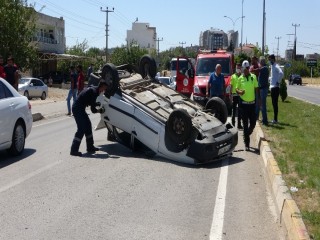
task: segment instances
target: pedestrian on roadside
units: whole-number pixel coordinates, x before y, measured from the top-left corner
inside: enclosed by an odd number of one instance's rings
[[[52,87],[53,83],[53,80],[51,75],[50,75],[48,80],[49,86],[50,87]]]
[[[67,115],[71,116],[71,98],[73,98],[73,104],[76,100],[77,94],[77,74],[74,66],[71,66],[70,69],[70,87],[67,98],[67,105],[68,111]]]
[[[280,84],[282,79],[284,75],[281,69],[277,63],[276,64],[275,55],[273,54],[268,57],[270,65],[271,65],[271,75],[269,79],[270,81],[270,85],[272,102],[274,113],[274,118],[272,121],[273,124],[277,124],[278,122],[278,100],[280,92]]]
[[[223,100],[224,100],[225,86],[224,76],[222,73],[222,66],[219,64],[217,64],[215,68],[215,71],[210,75],[208,83],[206,87],[206,96],[211,98],[212,97],[219,97]]]
[[[254,75],[255,73],[257,80],[259,75],[260,69],[260,67],[258,62],[258,58],[255,56],[254,55],[251,59],[251,65],[249,70],[251,74],[252,72]]]
[[[87,77],[88,81],[89,81],[91,73],[93,72],[93,64],[91,63],[87,70]]]
[[[241,114],[239,108],[239,98],[240,98],[237,92],[236,93],[236,89],[238,82],[239,78],[241,75],[241,64],[240,63],[236,64],[236,71],[231,77],[231,85],[232,103],[232,125],[235,126],[235,120],[237,116],[237,123],[238,129],[243,129],[243,128],[241,124]]]
[[[258,79],[258,84],[259,88],[258,95],[258,101],[256,104],[256,115],[257,121],[259,118],[260,109],[262,113],[262,124],[267,126],[268,124],[267,112],[266,101],[268,94],[269,82],[268,84],[269,74],[269,70],[267,66],[266,65],[266,61],[264,57],[260,57],[260,69]]]
[[[0,54],[0,77],[5,79],[5,75],[4,68],[3,64],[4,64],[3,58]]]
[[[17,66],[14,64],[14,60],[13,57],[10,56],[7,60],[7,64],[4,66],[5,78],[7,81],[8,82],[18,91],[18,81],[19,75],[17,70],[18,70]]]
[[[78,91],[77,93],[78,95],[83,91],[84,87],[84,83],[85,77],[83,73],[82,65],[78,65],[77,68],[78,76],[77,83]]]
[[[98,86],[89,87],[83,90],[78,96],[72,107],[72,111],[77,125],[77,131],[74,137],[71,148],[70,155],[75,156],[82,156],[82,154],[79,150],[80,145],[83,137],[85,134],[86,140],[87,152],[91,154],[99,150],[99,148],[94,147],[94,142],[93,138],[91,122],[86,111],[86,107],[89,106],[91,107],[91,113],[103,113],[103,109],[96,110],[96,101],[97,97],[107,89],[107,85],[105,81],[101,80]]]
[[[250,150],[250,137],[256,125],[255,102],[256,96],[258,89],[258,82],[255,74],[251,74],[249,71],[249,67],[250,67],[249,63],[246,59],[242,64],[243,74],[239,78],[238,83],[236,89],[237,92],[240,96],[239,102],[240,108],[243,124],[244,133],[243,134],[245,146],[245,150],[248,151]]]

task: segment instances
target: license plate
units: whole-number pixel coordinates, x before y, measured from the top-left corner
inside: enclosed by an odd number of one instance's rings
[[[227,145],[219,149],[218,152],[219,155],[224,153],[228,151],[229,149],[230,151],[231,145],[230,143],[229,145]]]

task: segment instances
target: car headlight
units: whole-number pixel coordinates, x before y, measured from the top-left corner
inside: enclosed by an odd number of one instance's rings
[[[198,85],[194,85],[193,89],[194,93],[200,93],[200,90]]]

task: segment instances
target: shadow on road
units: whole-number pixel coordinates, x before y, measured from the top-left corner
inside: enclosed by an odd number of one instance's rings
[[[15,163],[24,159],[34,154],[37,151],[34,149],[30,149],[26,148],[20,156],[13,157],[5,151],[1,151],[0,154],[0,169],[1,169]]]

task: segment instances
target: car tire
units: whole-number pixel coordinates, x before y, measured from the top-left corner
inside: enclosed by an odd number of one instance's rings
[[[187,111],[183,109],[176,109],[171,112],[171,113],[167,121],[166,126],[165,133],[175,144],[179,146],[184,145],[190,143],[192,136],[193,136],[192,131],[192,123],[191,118]]]
[[[105,96],[109,98],[115,94],[118,91],[119,87],[119,82],[120,80],[118,72],[116,68],[113,64],[109,63],[103,66],[101,76],[103,80],[105,80],[108,85],[108,86],[105,92]]]
[[[155,60],[151,56],[146,54],[147,55],[142,56],[142,57],[140,60],[139,67],[139,71],[142,77],[145,78],[148,76],[152,78],[155,78],[157,72],[157,68]]]
[[[206,103],[205,108],[206,110],[210,110],[211,115],[212,114],[224,124],[226,123],[228,115],[228,111],[227,107],[225,103],[221,98],[217,97],[213,97]]]
[[[31,98],[28,91],[25,91],[24,94],[25,98],[26,96],[28,100],[31,100]]]
[[[8,150],[11,155],[16,156],[20,155],[23,151],[24,150],[25,142],[26,135],[23,122],[22,121],[18,121],[15,125],[12,137],[12,144],[9,150]]]
[[[44,91],[41,96],[41,100],[45,100],[46,98],[46,93]]]

